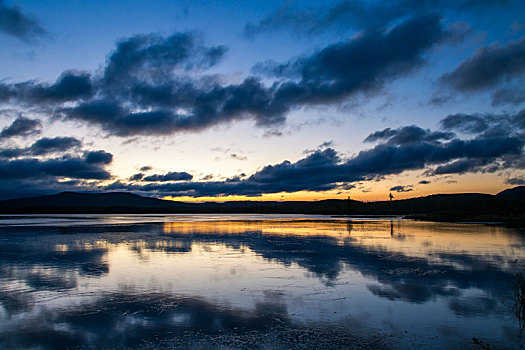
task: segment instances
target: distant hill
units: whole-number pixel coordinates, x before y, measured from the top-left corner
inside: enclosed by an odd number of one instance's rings
[[[338,200],[273,202],[257,201],[188,203],[168,201],[154,198],[144,197],[135,194],[118,192],[102,193],[87,193],[65,192],[51,195],[0,201],[0,214],[27,213],[278,213],[301,214],[356,215],[408,215],[412,218],[445,221],[488,221],[525,222],[525,186],[519,186],[494,195],[474,193],[452,194],[439,194],[402,200],[370,202],[363,202],[351,200]]]
[[[171,210],[169,211],[185,208],[185,203],[182,203],[141,196],[135,194],[122,192],[95,193],[62,192],[57,194],[26,198],[15,199],[0,201],[0,212],[15,213],[15,212],[24,213],[53,213],[57,212],[62,213],[91,212],[139,212],[143,210],[150,211],[150,209]]]
[[[118,192],[102,193],[88,193],[62,192],[57,194],[29,198],[13,199],[0,202],[0,207],[4,208],[47,207],[51,208],[60,207],[95,207],[134,206],[138,207],[161,206],[168,204],[166,201],[154,198],[143,197],[135,194]]]
[[[512,200],[525,201],[525,186],[519,186],[511,189],[507,189],[501,192],[496,195],[499,199],[500,198],[507,200]]]

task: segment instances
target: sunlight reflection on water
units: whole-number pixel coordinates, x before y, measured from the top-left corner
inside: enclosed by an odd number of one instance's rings
[[[231,336],[244,337],[251,332],[267,336],[291,329],[299,331],[335,327],[366,343],[372,335],[385,338],[392,347],[419,345],[428,348],[452,348],[472,345],[472,336],[492,345],[519,345],[519,328],[510,310],[513,283],[525,254],[523,230],[492,226],[419,222],[396,219],[341,219],[320,216],[274,215],[35,215],[2,217],[0,229],[0,344],[2,348],[21,348],[161,346],[190,333],[191,338],[227,333]],[[270,347],[291,347],[287,340],[273,336]]]

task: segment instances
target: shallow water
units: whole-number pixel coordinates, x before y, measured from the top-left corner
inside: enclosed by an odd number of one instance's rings
[[[135,347],[254,348],[318,347],[467,348],[481,348],[471,340],[476,338],[493,347],[519,348],[522,343],[518,321],[513,315],[513,288],[517,274],[525,269],[525,230],[477,224],[449,224],[408,221],[399,219],[357,219],[287,215],[13,215],[0,219],[0,348],[112,348]]]

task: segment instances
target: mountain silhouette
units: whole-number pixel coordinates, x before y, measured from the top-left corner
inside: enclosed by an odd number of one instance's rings
[[[462,221],[466,220],[485,221],[525,222],[525,185],[505,190],[495,195],[477,193],[439,194],[400,200],[369,202],[333,199],[318,201],[243,201],[190,203],[169,201],[122,192],[92,193],[61,192],[57,194],[0,201],[0,214],[29,213],[266,213],[299,214],[358,215],[410,215],[411,218],[444,221]]]
[[[507,189],[497,194],[497,197],[500,198],[510,200],[525,201],[525,186],[519,186],[511,189]]]

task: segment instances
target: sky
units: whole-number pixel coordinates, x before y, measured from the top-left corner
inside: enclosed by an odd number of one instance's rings
[[[277,1],[88,1],[84,0],[20,1],[0,0],[0,200],[69,191],[92,192],[123,191],[152,197],[188,201],[263,200],[317,200],[333,198],[386,201],[390,192],[397,199],[441,193],[475,192],[495,193],[512,186],[525,185],[525,2],[519,0]]]

